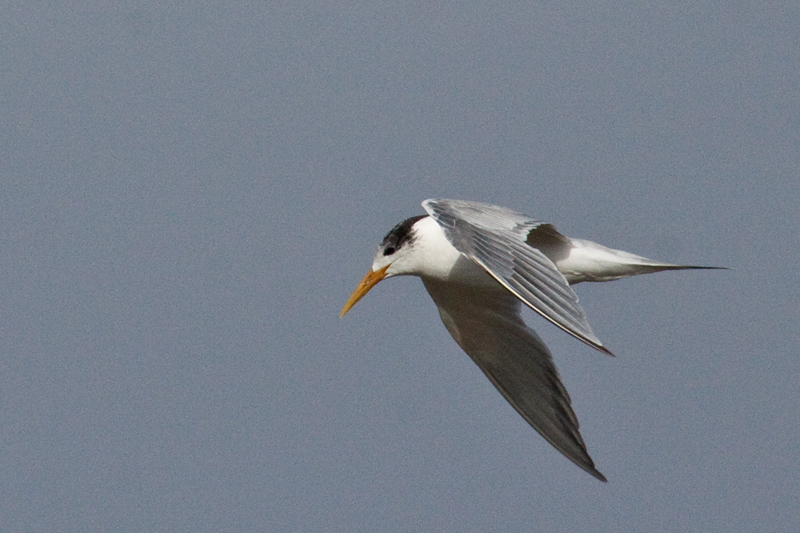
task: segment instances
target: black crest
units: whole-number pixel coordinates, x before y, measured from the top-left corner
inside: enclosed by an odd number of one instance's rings
[[[397,225],[386,235],[381,243],[381,247],[385,256],[392,255],[406,243],[410,241],[412,237],[411,229],[414,224],[421,219],[428,215],[420,215],[405,220]]]

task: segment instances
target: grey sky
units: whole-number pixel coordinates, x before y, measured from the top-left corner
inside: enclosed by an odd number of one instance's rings
[[[0,531],[407,531],[411,530],[598,531],[791,531],[800,523],[800,359],[798,353],[800,310],[800,8],[798,2],[494,3],[141,2],[73,2],[6,5],[0,35],[0,270]],[[665,261],[734,267],[734,271],[665,273],[576,288],[595,331],[617,358],[597,353],[531,314],[530,321],[552,349],[592,456],[610,483],[600,483],[563,458],[518,416],[447,334],[418,279],[382,282],[341,321],[337,313],[368,267],[381,236],[429,197],[463,198],[508,206],[554,224],[564,233]]]

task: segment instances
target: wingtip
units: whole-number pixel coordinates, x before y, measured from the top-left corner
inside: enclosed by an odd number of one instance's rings
[[[596,469],[592,460],[587,455],[588,461],[586,463],[573,460],[580,468],[592,476],[602,482],[607,483],[608,481],[606,477],[600,472]]]

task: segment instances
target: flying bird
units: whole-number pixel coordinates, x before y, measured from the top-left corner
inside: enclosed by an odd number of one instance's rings
[[[579,431],[579,424],[548,348],[534,331],[524,323],[520,312],[523,303],[566,332],[599,351],[611,355],[592,330],[577,297],[570,285],[585,281],[609,281],[635,275],[668,270],[717,268],[663,263],[587,241],[564,236],[551,225],[504,207],[463,200],[428,199],[421,204],[428,214],[410,218],[396,225],[382,240],[371,268],[344,305],[342,317],[374,286],[383,279],[403,275],[418,275],[435,303],[445,327],[456,341],[520,415],[555,448],[581,468],[599,480],[607,480],[595,467]]]

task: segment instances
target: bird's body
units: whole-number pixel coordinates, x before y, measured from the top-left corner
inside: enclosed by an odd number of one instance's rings
[[[456,341],[525,420],[569,459],[598,479],[605,480],[587,453],[567,392],[560,380],[549,350],[534,331],[523,322],[520,311],[523,302],[560,328],[600,351],[611,354],[593,333],[576,296],[569,285],[584,281],[608,281],[638,274],[675,269],[708,268],[661,263],[591,242],[562,236],[554,227],[508,209],[487,204],[455,200],[427,200],[422,203],[429,215],[410,218],[395,226],[382,241],[371,270],[353,293],[342,311],[342,316],[381,279],[401,275],[419,276],[436,304],[443,323]]]

